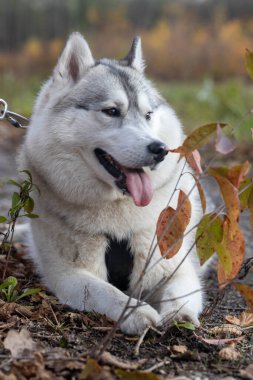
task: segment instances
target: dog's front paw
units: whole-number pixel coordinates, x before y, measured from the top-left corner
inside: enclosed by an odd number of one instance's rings
[[[197,328],[200,324],[198,316],[199,316],[199,312],[197,310],[190,307],[186,307],[188,306],[186,305],[177,310],[176,308],[161,314],[161,324],[165,324],[167,323],[171,324],[173,321],[182,322],[190,322],[194,324]]]
[[[125,333],[131,335],[141,335],[146,328],[150,326],[156,326],[161,323],[161,318],[157,311],[148,304],[143,304],[139,306],[133,306],[136,307],[132,312],[131,308],[126,311],[126,317],[131,311],[131,313],[120,325],[121,330]]]

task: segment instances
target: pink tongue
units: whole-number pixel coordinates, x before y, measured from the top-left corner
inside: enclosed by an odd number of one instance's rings
[[[149,204],[152,198],[153,194],[153,189],[151,181],[149,177],[144,171],[136,170],[131,171],[127,170],[128,171],[124,171],[126,176],[126,182],[128,190],[130,193],[134,201],[136,206],[141,206],[141,207],[145,206]]]

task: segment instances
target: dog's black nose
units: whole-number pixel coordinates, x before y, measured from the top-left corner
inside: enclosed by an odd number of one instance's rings
[[[167,154],[168,153],[168,149],[166,145],[165,144],[158,141],[154,141],[154,142],[148,145],[147,147],[149,152],[153,154],[154,155],[154,159],[157,163],[162,161]]]

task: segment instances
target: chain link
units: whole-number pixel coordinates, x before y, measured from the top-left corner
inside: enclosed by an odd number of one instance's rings
[[[7,102],[3,99],[0,99],[0,121],[2,120],[6,120],[12,125],[17,128],[21,128],[25,129],[29,126],[21,124],[24,122],[25,123],[29,123],[29,119],[28,119],[25,117],[14,112],[8,110],[8,106]]]

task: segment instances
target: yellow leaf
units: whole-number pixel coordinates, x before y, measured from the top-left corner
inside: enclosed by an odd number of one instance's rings
[[[218,244],[222,241],[223,231],[222,226],[222,222],[221,218],[214,213],[210,213],[203,216],[200,222],[196,232],[196,244],[197,252],[201,266],[216,252],[216,248]]]
[[[253,52],[252,52],[247,49],[246,50],[245,56],[246,62],[246,68],[248,73],[252,80],[253,78]]]

